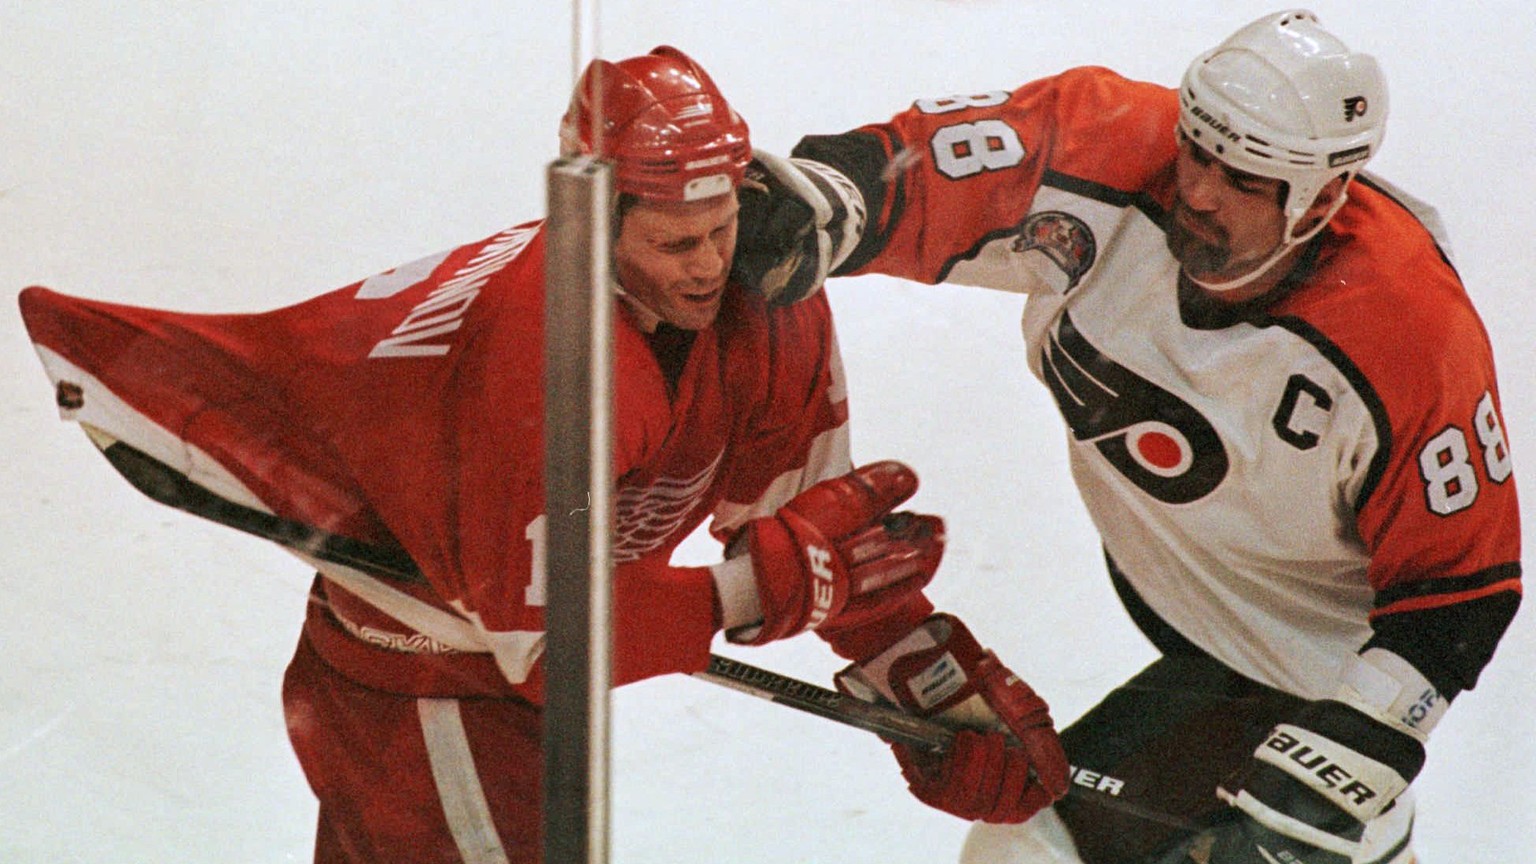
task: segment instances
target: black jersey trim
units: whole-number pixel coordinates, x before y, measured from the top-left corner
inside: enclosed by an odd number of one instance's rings
[[[1046,170],[1042,175],[1040,186],[1047,186],[1121,208],[1135,207],[1151,221],[1160,227],[1164,226],[1168,212],[1145,192],[1129,192],[1054,170]]]
[[[1446,596],[1447,602],[1374,616],[1371,621],[1373,634],[1361,650],[1379,647],[1396,653],[1417,669],[1447,700],[1474,686],[1518,610],[1522,597],[1518,589],[1500,590],[1479,594],[1478,588],[1492,588],[1502,581],[1517,579],[1521,570],[1518,562],[1496,566],[1471,576],[1436,579],[1383,591],[1381,597],[1395,596],[1398,603],[1418,597]],[[1469,594],[1471,599],[1456,600],[1449,596],[1459,590]]]
[[[1313,238],[1304,245],[1297,261],[1275,286],[1260,296],[1237,303],[1227,303],[1209,299],[1181,267],[1178,278],[1176,299],[1181,322],[1190,329],[1211,331],[1224,329],[1245,323],[1263,327],[1271,320],[1268,310],[1301,287],[1312,276],[1317,264],[1325,231]]]
[[[1380,194],[1405,212],[1419,224],[1432,241],[1441,260],[1456,274],[1459,282],[1460,275],[1434,231],[1422,219],[1419,212],[1399,197],[1393,190],[1388,188],[1376,179],[1362,172],[1353,180]],[[1422,202],[1427,207],[1431,206],[1426,202]]]
[[[1470,575],[1430,579],[1391,587],[1377,593],[1374,606],[1379,610],[1407,600],[1416,600],[1443,596],[1448,597],[1482,590],[1502,582],[1519,579],[1523,570],[1519,562],[1512,562],[1493,566]]]
[[[1159,653],[1166,657],[1200,658],[1221,666],[1215,658],[1186,638],[1146,603],[1106,549],[1104,556],[1111,583],[1123,607],[1137,628]]]
[[[969,249],[949,259],[940,269],[935,279],[938,284],[947,280],[953,268],[966,261],[975,259],[987,245],[997,239],[1015,234],[1019,229],[1018,225],[1014,225],[988,232],[980,237]]]
[[[1384,402],[1361,370],[1343,350],[1320,331],[1304,320],[1293,316],[1277,316],[1253,321],[1256,326],[1277,326],[1289,331],[1310,344],[1345,377],[1369,412],[1378,437],[1378,447],[1372,457],[1365,480],[1353,505],[1354,512],[1358,515],[1384,476],[1394,444],[1393,435]]]

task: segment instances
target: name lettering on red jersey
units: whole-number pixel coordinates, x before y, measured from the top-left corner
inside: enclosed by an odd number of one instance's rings
[[[452,347],[446,343],[429,341],[458,329],[471,304],[494,273],[506,266],[532,242],[539,229],[533,226],[512,229],[494,237],[463,267],[414,307],[388,337],[376,344],[369,354],[369,358],[390,358],[446,355]]]

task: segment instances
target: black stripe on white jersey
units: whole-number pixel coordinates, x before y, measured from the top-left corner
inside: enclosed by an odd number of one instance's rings
[[[1472,689],[1518,609],[1522,596],[1513,584],[1521,575],[1521,564],[1510,561],[1467,576],[1437,578],[1393,586],[1378,593],[1374,604],[1379,611],[1412,600],[1440,601],[1440,605],[1414,606],[1402,611],[1372,617],[1373,635],[1360,650],[1379,647],[1400,655],[1426,677],[1440,694],[1449,700],[1462,691]],[[1507,590],[1481,593],[1505,581],[1513,583]]]

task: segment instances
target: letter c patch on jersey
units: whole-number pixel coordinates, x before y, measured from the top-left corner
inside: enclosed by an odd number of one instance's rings
[[[1301,374],[1292,374],[1289,379],[1279,405],[1272,419],[1272,425],[1278,437],[1299,450],[1307,450],[1316,447],[1320,440],[1320,435],[1310,427],[1324,422],[1315,416],[1330,411],[1333,406],[1333,399],[1322,386]]]
[[[1043,376],[1077,441],[1091,441],[1102,455],[1124,476],[1157,500],[1174,505],[1198,500],[1216,489],[1228,473],[1229,461],[1215,428],[1194,407],[1107,357],[1078,332],[1069,315],[1063,314],[1053,335],[1042,349]]]

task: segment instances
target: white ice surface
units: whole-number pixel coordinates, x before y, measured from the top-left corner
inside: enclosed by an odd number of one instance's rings
[[[482,2],[0,0],[0,285],[9,293],[33,283],[103,299],[191,310],[255,310],[283,304],[541,214],[543,166],[555,155],[555,125],[572,81],[569,14],[557,0]],[[0,490],[0,862],[200,862],[266,864],[309,860],[314,804],[284,738],[277,687],[300,624],[308,572],[284,552],[149,503],[116,478],[76,429],[57,422],[48,386],[11,302],[0,313]],[[949,517],[951,549],[934,593],[1052,701],[1058,720],[1069,721],[1152,656],[1109,592],[1094,534],[1069,484],[1056,411],[1024,370],[1014,297],[864,278],[831,288],[849,368],[857,459],[906,458],[924,477],[915,506]],[[756,144],[783,152],[804,132],[833,132],[887,116],[919,97],[999,89],[1086,62],[1172,85],[1191,56],[1272,6],[1258,2],[1040,3],[1023,0],[615,0],[602,4],[600,50],[617,57],[673,42],[704,62],[754,128]],[[965,826],[908,798],[885,748],[872,737],[688,678],[625,687],[615,696],[613,859],[622,863],[953,862]],[[1529,108],[1536,15],[1531,5],[1321,0],[1311,5],[1346,40],[1377,55],[1391,78],[1393,115],[1385,151],[1372,168],[1441,207],[1467,283],[1493,336],[1516,463],[1536,425],[1535,303],[1536,116]],[[1528,612],[1520,614],[1476,691],[1462,696],[1436,734],[1419,788],[1418,846],[1424,864],[1536,862],[1535,638]],[[822,682],[835,666],[812,639],[736,656]]]

